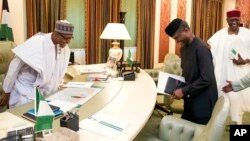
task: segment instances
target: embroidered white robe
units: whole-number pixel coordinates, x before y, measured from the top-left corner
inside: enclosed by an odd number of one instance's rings
[[[28,102],[34,99],[35,97],[34,91],[34,87],[38,87],[42,93],[46,96],[53,93],[57,90],[59,85],[63,79],[65,73],[68,65],[69,60],[70,52],[68,45],[67,44],[64,48],[60,48],[59,45],[54,45],[51,39],[51,33],[47,34],[39,33],[29,39],[12,50],[15,54],[15,57],[9,66],[9,70],[4,81],[3,87],[5,92],[10,93],[10,99],[9,103],[10,107],[14,107]]]
[[[224,28],[214,34],[208,41],[208,43],[211,47],[211,52],[212,52],[216,78],[218,91],[219,96],[224,95],[224,93],[221,88],[226,85],[226,80],[232,81],[236,81],[245,75],[250,71],[250,64],[242,65],[237,65],[233,64],[232,59],[234,58],[238,59],[238,54],[240,54],[243,59],[250,59],[250,30],[242,27],[241,26],[237,35],[228,35],[228,28]],[[240,124],[241,124],[243,112],[246,111],[250,111],[250,88],[237,92],[232,92],[228,93],[229,98],[231,102],[231,106],[230,110],[232,120]]]

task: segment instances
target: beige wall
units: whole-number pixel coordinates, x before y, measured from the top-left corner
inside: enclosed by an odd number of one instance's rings
[[[226,11],[228,11],[234,9],[235,9],[236,2],[235,1],[237,0],[224,0],[223,3],[224,1],[223,8],[223,12],[224,10],[223,15],[223,24],[222,22],[223,27],[227,27],[228,25],[226,21]]]
[[[10,12],[9,17],[10,24],[12,28],[14,36],[14,41],[16,44],[20,44],[21,43],[25,40],[26,40],[26,34],[27,36],[26,29],[26,19],[25,0],[8,0],[9,8]],[[1,2],[0,2],[2,6],[2,1],[3,0],[0,0]]]
[[[155,36],[154,47],[155,45],[154,52],[154,67],[158,67],[163,63],[159,62],[159,45],[160,47],[159,41],[160,29],[161,7],[161,1],[163,0],[156,0],[156,13],[155,17],[156,21],[155,26]],[[187,0],[186,3],[187,7],[185,12],[186,14],[186,20],[190,25],[191,19],[191,10],[192,0]],[[177,8],[178,0],[172,0],[171,3],[171,7],[173,7],[173,9],[171,9],[171,13],[173,13],[170,18],[171,18],[171,20],[175,19],[177,16]],[[170,53],[174,53],[175,51],[175,44],[176,44],[174,40],[170,38],[169,45],[169,51]]]
[[[10,16],[10,22],[11,20],[14,35],[15,43],[18,44],[22,43],[26,38],[27,34],[26,29],[26,25],[25,0],[9,0]],[[226,11],[235,7],[235,0],[224,0],[225,5],[224,3],[223,11]],[[158,50],[159,50],[158,45],[159,47],[159,42],[157,41],[155,43],[155,53],[154,57],[156,58],[154,63],[156,67],[159,64],[158,59],[159,55]],[[192,0],[187,0],[187,6],[189,6],[189,8],[186,8],[186,19],[189,23],[190,19],[191,6]],[[156,31],[155,34],[159,35],[159,28],[160,16],[158,16],[156,15],[156,28],[155,26]],[[156,4],[158,8],[155,9],[157,10],[156,14],[159,14],[160,13],[159,9],[160,9],[161,0],[157,0],[157,4]],[[175,48],[175,43],[176,42],[172,41],[169,43],[171,44],[170,48],[171,52],[174,52]],[[225,22],[226,17],[223,17],[223,26],[227,26],[226,20]],[[176,17],[176,14],[175,14],[171,16],[171,20],[172,19]],[[177,3],[173,1],[171,5],[175,5]],[[173,13],[177,13],[173,11],[175,11],[178,9],[172,9]],[[158,37],[159,40],[159,36],[154,36],[157,37]],[[157,39],[157,38],[155,39],[156,41]]]

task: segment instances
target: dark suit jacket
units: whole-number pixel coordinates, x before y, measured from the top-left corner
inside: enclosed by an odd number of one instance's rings
[[[218,98],[218,94],[215,76],[214,73],[214,68],[212,60],[212,56],[210,50],[202,40],[196,37],[195,37],[191,43],[181,48],[181,66],[183,71],[182,75],[183,75],[187,84],[182,90],[184,94],[184,111],[183,116],[189,119],[196,118],[210,118],[215,104]]]

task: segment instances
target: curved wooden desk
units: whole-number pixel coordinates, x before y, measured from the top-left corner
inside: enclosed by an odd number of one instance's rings
[[[112,140],[121,141],[129,141],[134,139],[138,134],[147,122],[151,115],[155,105],[157,93],[156,92],[156,87],[154,81],[146,72],[142,71],[138,75],[137,81],[124,81],[122,87],[120,91],[114,99],[104,107],[97,112],[102,113],[114,117],[114,118],[129,122],[128,126],[118,137],[113,139],[84,130],[79,131],[82,139],[90,141],[114,141]]]
[[[157,93],[155,84],[153,80],[147,73],[142,70],[138,75],[135,81],[112,81],[108,83],[100,83],[95,85],[103,85],[105,88],[82,106],[79,112],[80,120],[84,119],[96,113],[99,113],[107,115],[113,118],[128,122],[129,124],[127,128],[117,137],[115,138],[111,138],[81,129],[78,131],[80,135],[81,140],[94,141],[114,141],[112,140],[121,141],[129,141],[134,139],[144,126],[147,122],[151,115],[155,105]],[[29,108],[33,106],[33,101],[20,107],[14,108],[8,111],[16,115],[20,116]],[[59,127],[59,120],[55,120],[54,127]]]

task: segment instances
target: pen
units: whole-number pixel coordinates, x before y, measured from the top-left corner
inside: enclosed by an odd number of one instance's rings
[[[71,98],[83,98],[85,97],[79,96],[71,96]]]

